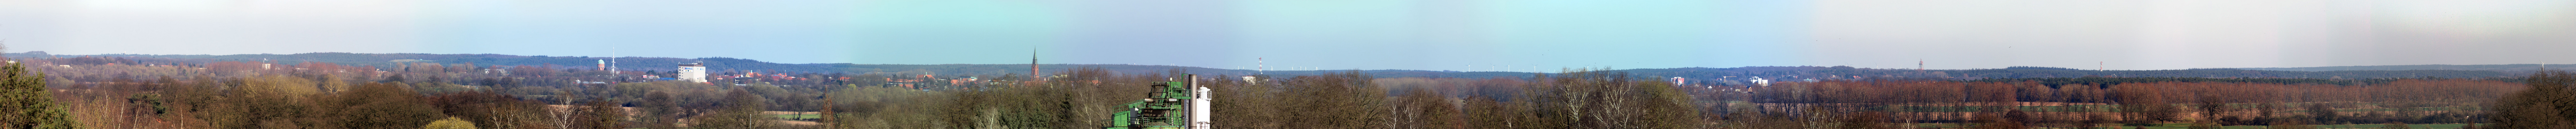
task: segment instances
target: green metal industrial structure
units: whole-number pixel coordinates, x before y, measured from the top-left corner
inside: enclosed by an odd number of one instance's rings
[[[1184,74],[1188,81],[1163,82],[1152,82],[1150,86],[1153,91],[1148,93],[1148,98],[1125,104],[1131,110],[1115,113],[1103,129],[1204,129],[1211,128],[1209,122],[1212,118],[1210,112],[1211,99],[1206,95],[1207,89],[1196,85],[1196,75]]]

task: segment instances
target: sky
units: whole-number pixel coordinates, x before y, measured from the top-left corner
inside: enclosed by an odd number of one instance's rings
[[[2027,66],[2125,70],[2212,68],[2358,66],[2366,65],[2575,63],[2576,33],[2576,0],[2442,0],[2404,1],[2338,0],[1926,0],[1329,0],[0,0],[0,40],[10,52],[43,51],[55,54],[284,54],[325,52],[546,55],[550,56],[727,57],[789,63],[923,64],[1022,64],[1034,55],[1041,63],[1171,65],[1235,69],[1311,70],[1386,69],[1548,72],[1563,68],[1651,68],[1775,66],[1845,66],[1881,68],[1980,69]]]

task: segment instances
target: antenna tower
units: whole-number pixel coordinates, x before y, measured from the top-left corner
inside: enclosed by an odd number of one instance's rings
[[[612,54],[609,58],[609,60],[607,63],[607,69],[610,73],[611,71],[612,76],[623,76],[622,71],[618,69],[617,64],[616,55],[617,57],[616,48],[612,46],[612,51],[611,49]]]
[[[1257,67],[1255,68],[1259,69],[1256,74],[1266,74],[1266,59],[1262,58],[1256,58],[1257,63]]]

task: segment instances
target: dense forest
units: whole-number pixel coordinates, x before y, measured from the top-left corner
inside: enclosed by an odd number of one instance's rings
[[[1123,103],[1143,97],[1149,82],[1195,79],[1214,89],[1217,128],[2095,128],[2127,126],[2312,128],[2357,125],[2459,124],[2463,127],[2514,128],[2567,128],[2576,118],[2567,104],[2576,75],[2552,71],[2512,77],[2496,71],[2268,71],[2225,69],[2097,71],[2036,67],[1948,71],[1810,67],[1780,67],[1641,69],[1566,69],[1549,73],[1347,70],[1306,71],[1298,74],[1250,74],[1243,71],[1163,66],[1052,65],[1037,77],[1024,73],[1026,65],[876,65],[879,70],[804,70],[749,68],[720,69],[709,73],[727,78],[705,83],[642,78],[647,75],[668,76],[673,73],[652,70],[613,72],[582,66],[461,62],[398,62],[338,63],[334,62],[146,57],[35,57],[11,55],[10,66],[0,69],[0,104],[0,128],[747,128],[1098,128]],[[1668,82],[1663,77],[1796,76],[1766,85],[1710,81]],[[2356,75],[2337,78],[2288,77],[2292,75]],[[741,66],[814,66],[810,64],[736,65]],[[1179,78],[1181,74],[1214,75],[1201,78]],[[2230,73],[2220,77],[2184,75]],[[586,64],[590,58],[564,58]],[[852,68],[860,66],[827,66],[814,68]]]

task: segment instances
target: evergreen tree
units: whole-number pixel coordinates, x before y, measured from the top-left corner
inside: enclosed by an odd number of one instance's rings
[[[46,89],[45,74],[41,72],[31,71],[19,63],[13,62],[4,67],[0,67],[0,128],[15,129],[60,129],[77,128],[77,123],[70,119],[66,109],[53,101],[51,93]]]

